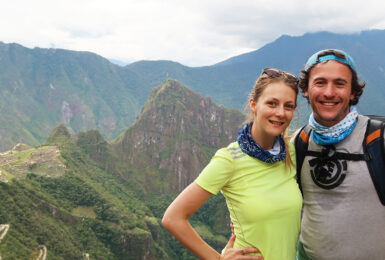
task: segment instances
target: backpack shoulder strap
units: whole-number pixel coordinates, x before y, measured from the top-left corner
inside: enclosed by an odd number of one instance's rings
[[[384,138],[384,132],[385,122],[375,119],[369,119],[366,130],[365,137],[363,145],[364,149],[364,152],[369,154],[369,160],[367,160],[367,163],[370,174],[381,203],[385,206],[385,161]]]
[[[306,153],[308,149],[308,145],[309,137],[311,132],[311,128],[309,125],[305,125],[298,133],[294,140],[294,143],[296,151],[296,160],[297,178],[297,182],[302,194],[301,177],[301,171],[304,159],[306,155]]]

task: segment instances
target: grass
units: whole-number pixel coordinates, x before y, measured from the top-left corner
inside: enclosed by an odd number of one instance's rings
[[[5,181],[9,181],[13,179],[14,178],[16,178],[11,174],[9,173],[1,167],[0,166],[1,175],[0,180],[4,179]]]
[[[75,216],[81,217],[85,217],[94,219],[96,218],[96,214],[93,209],[92,207],[80,206],[72,210],[71,214]]]

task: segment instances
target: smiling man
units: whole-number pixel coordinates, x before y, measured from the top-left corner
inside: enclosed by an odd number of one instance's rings
[[[354,98],[354,94],[351,87],[352,78],[352,74],[349,67],[337,61],[331,60],[331,61],[319,64],[312,69],[310,74],[308,88],[304,91],[304,95],[308,97],[313,111],[315,120],[322,125],[330,127],[341,121],[350,112],[349,105]]]
[[[385,206],[381,203],[366,162],[363,156],[366,152],[363,147],[364,140],[369,118],[358,113],[355,107],[363,91],[365,84],[358,81],[356,66],[352,58],[345,52],[338,50],[323,50],[312,55],[307,62],[305,69],[301,71],[300,87],[304,96],[308,99],[313,111],[309,120],[311,131],[307,136],[308,149],[301,169],[298,173],[304,197],[304,204],[300,240],[298,247],[298,259],[334,260],[339,259],[359,260],[364,259],[385,259]],[[380,139],[382,146],[385,139]]]

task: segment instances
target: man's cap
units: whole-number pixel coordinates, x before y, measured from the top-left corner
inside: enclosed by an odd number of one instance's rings
[[[352,57],[344,51],[336,49],[326,49],[317,52],[312,55],[308,60],[305,66],[305,71],[308,71],[312,66],[327,60],[335,60],[343,63],[349,66],[353,71],[357,73],[355,63]],[[333,51],[338,52],[344,55],[345,59],[337,56],[333,54],[331,54],[319,57],[319,53],[320,54],[325,51]]]

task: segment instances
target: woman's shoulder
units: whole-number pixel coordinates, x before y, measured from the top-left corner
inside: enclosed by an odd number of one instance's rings
[[[240,147],[238,142],[237,141],[233,141],[235,142],[231,142],[226,148],[225,146],[225,149],[230,150],[240,150]]]
[[[227,146],[219,149],[220,150],[217,150],[216,154],[228,155],[229,156],[236,153],[242,152],[242,151],[237,141],[234,141]]]

